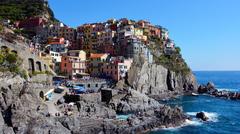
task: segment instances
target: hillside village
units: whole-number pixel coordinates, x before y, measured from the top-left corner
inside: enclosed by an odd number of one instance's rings
[[[11,69],[20,72],[19,74],[26,78],[34,75],[47,73],[56,75],[55,76],[53,85],[69,85],[87,92],[97,92],[104,87],[110,87],[115,86],[120,80],[127,82],[129,71],[134,66],[140,66],[145,63],[162,65],[169,70],[178,73],[185,74],[190,72],[190,70],[180,54],[180,48],[175,46],[174,41],[169,38],[169,33],[167,29],[157,25],[151,24],[149,21],[143,20],[136,21],[125,18],[119,19],[110,19],[104,22],[82,24],[76,28],[70,27],[55,19],[47,1],[43,0],[33,2],[41,9],[45,12],[42,14],[36,15],[28,17],[28,14],[21,18],[17,17],[13,17],[10,10],[10,13],[6,12],[7,7],[24,12],[26,11],[21,8],[24,7],[27,1],[16,2],[19,4],[18,5],[22,4],[22,6],[15,6],[11,1],[5,0],[5,3],[12,3],[8,6],[1,7],[1,10],[5,11],[5,15],[11,17],[0,18],[0,22],[1,26],[12,30],[13,34],[5,34],[6,40],[13,42],[13,37],[26,43],[25,49],[26,47],[29,51],[24,54],[30,53],[33,55],[29,57],[25,57],[24,64],[27,69],[22,71],[17,68]],[[0,46],[4,50],[10,46]],[[20,47],[16,43],[16,47]],[[35,14],[39,13],[37,10]],[[17,54],[15,50],[12,51]],[[40,59],[42,61],[36,61]],[[31,58],[36,57],[37,59]]]
[[[2,84],[0,88],[0,120],[4,120],[4,124],[0,124],[0,132],[7,130],[17,133],[42,133],[42,127],[46,133],[97,133],[101,132],[106,133],[128,133],[146,131],[161,126],[178,126],[182,124],[186,118],[181,109],[177,107],[171,108],[160,103],[156,100],[166,99],[194,91],[197,85],[194,75],[191,72],[181,55],[180,48],[175,45],[174,41],[170,39],[168,30],[160,26],[152,24],[148,21],[144,20],[135,21],[127,18],[115,19],[110,19],[103,22],[82,24],[75,28],[70,27],[56,19],[46,0],[1,0],[0,5],[0,81]]]
[[[30,32],[34,34],[32,41],[29,45],[29,48],[31,52],[39,55],[42,59],[46,61],[49,65],[57,74],[66,76],[69,78],[75,78],[79,75],[88,75],[92,77],[107,78],[111,78],[116,81],[124,78],[131,65],[134,60],[140,57],[144,58],[147,62],[152,63],[154,62],[153,50],[149,47],[153,44],[161,46],[163,52],[158,55],[171,55],[175,50],[174,43],[168,36],[168,31],[162,27],[153,25],[147,21],[141,20],[137,22],[124,18],[119,20],[111,19],[105,22],[101,23],[84,24],[75,29],[67,26],[60,22],[57,22],[53,24],[48,24],[44,18],[36,17],[17,22],[14,23],[14,28]],[[153,43],[152,38],[157,38],[161,41],[158,45]]]

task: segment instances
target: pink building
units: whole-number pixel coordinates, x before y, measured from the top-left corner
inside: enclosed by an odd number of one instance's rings
[[[126,75],[131,66],[131,65],[133,61],[132,59],[120,59],[118,56],[117,58],[113,57],[110,62],[106,63],[105,62],[101,68],[102,74],[108,77],[111,77],[113,80],[118,81],[123,78],[127,76]]]
[[[62,55],[61,64],[61,72],[71,77],[76,76],[78,74],[85,74],[86,70],[87,70],[86,59],[86,52],[85,52],[81,50],[73,50],[69,51],[65,54]]]

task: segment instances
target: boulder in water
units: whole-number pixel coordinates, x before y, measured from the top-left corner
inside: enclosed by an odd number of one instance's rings
[[[196,114],[196,118],[198,118],[204,121],[207,121],[209,119],[205,114],[204,112],[200,112]]]

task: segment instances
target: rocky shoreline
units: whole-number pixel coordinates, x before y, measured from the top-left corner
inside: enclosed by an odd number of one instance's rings
[[[208,82],[207,85],[200,85],[198,89],[198,93],[201,94],[207,94],[215,97],[228,99],[235,100],[240,100],[240,92],[236,92],[228,91],[225,90],[221,91],[217,90],[212,82]]]
[[[114,89],[118,92],[112,98],[109,103],[103,103],[99,97],[101,93],[91,94],[83,94],[80,100],[75,102],[71,109],[72,115],[50,116],[48,114],[48,108],[38,95],[38,91],[42,88],[48,88],[48,86],[40,83],[31,83],[16,75],[7,72],[5,73],[0,73],[0,117],[0,134],[41,133],[61,134],[62,133],[66,134],[91,133],[133,133],[144,133],[152,130],[158,128],[176,127],[182,125],[188,117],[184,114],[182,109],[178,107],[172,108],[168,106],[161,104],[157,101],[133,89],[129,89],[127,92],[121,91],[124,89]],[[132,114],[125,120],[120,120],[116,118],[119,114],[128,114]],[[64,111],[64,105],[68,104],[64,102],[56,105],[57,109]]]

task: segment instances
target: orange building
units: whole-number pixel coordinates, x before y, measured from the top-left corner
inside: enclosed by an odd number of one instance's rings
[[[81,50],[70,50],[72,51],[68,51],[66,54],[62,55],[61,64],[61,71],[62,73],[71,77],[73,77],[77,75],[78,74],[83,74],[83,73],[85,74],[87,68],[86,61],[86,52],[85,52]]]
[[[60,44],[64,44],[65,40],[64,38],[60,38],[52,37],[54,38],[50,37],[52,38],[48,38],[48,42],[49,44],[53,42],[58,42]]]

